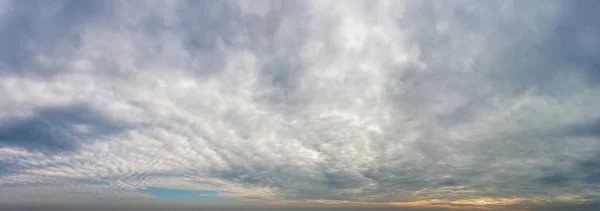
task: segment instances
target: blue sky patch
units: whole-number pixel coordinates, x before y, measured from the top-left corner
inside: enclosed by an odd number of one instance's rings
[[[162,188],[150,187],[145,189],[141,189],[140,192],[157,196],[162,200],[169,201],[201,202],[205,201],[210,202],[230,202],[239,201],[239,198],[233,197],[227,197],[217,196],[220,192],[213,190],[188,190],[176,189]]]
[[[0,171],[0,177],[3,177],[17,175],[14,173],[8,172],[4,172]]]

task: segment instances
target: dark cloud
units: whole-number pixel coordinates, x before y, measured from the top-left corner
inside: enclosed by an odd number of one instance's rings
[[[563,135],[571,137],[571,136],[580,137],[593,137],[599,139],[600,139],[600,120],[596,120],[592,121],[570,125],[561,130],[559,129],[555,131],[564,131]]]
[[[86,24],[93,24],[110,17],[109,8],[111,2],[101,1],[85,2],[73,0],[50,1],[42,0],[33,0],[31,1],[5,1],[7,7],[2,15],[3,22],[0,26],[0,61],[0,73],[12,75],[26,75],[30,77],[47,77],[64,71],[70,58],[77,54],[77,50],[81,47],[81,38],[79,34]]]
[[[590,183],[596,185],[600,185],[600,155],[598,155],[590,159],[579,162],[577,164],[575,168],[572,173],[580,173],[584,175],[584,182]]]
[[[574,72],[582,72],[584,77],[589,78],[591,83],[596,84],[600,78],[600,50],[594,46],[600,45],[600,23],[594,20],[600,18],[600,14],[596,13],[600,8],[600,3],[595,1],[579,1],[577,2],[570,2],[564,6],[564,10],[553,27],[551,33],[548,33],[546,41],[540,50],[549,56],[547,61],[551,62],[555,65],[560,65],[565,68],[564,71],[569,71],[568,75]]]
[[[568,178],[564,176],[560,175],[551,175],[549,176],[545,176],[541,178],[540,177],[540,181],[543,185],[558,186],[566,185],[567,181],[568,183]]]
[[[118,132],[124,129],[124,125],[115,122],[92,108],[82,105],[75,105],[41,110],[28,117],[23,118],[19,117],[11,118],[2,120],[0,127],[0,146],[14,146],[33,151],[48,153],[62,152],[75,150],[82,145],[90,142],[107,135]]]
[[[505,79],[512,81],[511,86],[525,88],[537,88],[551,95],[561,95],[576,91],[560,85],[563,80],[569,80],[565,76],[585,77],[590,85],[596,85],[599,78],[600,52],[597,48],[591,46],[600,46],[600,25],[594,20],[600,18],[600,14],[593,12],[600,8],[599,2],[589,1],[574,2],[560,1],[555,1],[559,6],[556,11],[548,12],[546,16],[538,17],[542,20],[546,19],[544,23],[533,22],[533,25],[517,25],[521,29],[526,29],[529,36],[521,36],[512,46],[505,47],[501,55],[507,56],[508,60],[499,60],[504,64],[496,64],[515,74]],[[504,35],[512,38],[516,34],[509,33]],[[538,10],[543,10],[541,6]]]

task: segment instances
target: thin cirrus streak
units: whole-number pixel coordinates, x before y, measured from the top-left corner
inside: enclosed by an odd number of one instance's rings
[[[272,207],[346,206],[500,210],[572,209],[576,207],[593,209],[600,199],[600,88],[600,21],[600,4],[593,1],[267,1],[31,1],[1,1],[0,15],[0,203],[171,203],[248,204]]]

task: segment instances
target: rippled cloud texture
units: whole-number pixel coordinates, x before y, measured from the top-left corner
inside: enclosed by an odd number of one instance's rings
[[[590,206],[600,202],[600,31],[599,1],[421,1],[260,1],[168,1],[64,1],[0,1],[0,203],[19,202],[59,203],[66,202],[168,202],[183,191],[195,194],[182,202],[254,203],[272,206],[384,206],[481,209],[522,208],[541,206]]]

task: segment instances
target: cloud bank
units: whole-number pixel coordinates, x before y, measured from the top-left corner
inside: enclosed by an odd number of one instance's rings
[[[88,201],[107,200],[144,201],[161,199],[140,190],[155,188],[210,191],[219,196],[260,203],[331,201],[361,203],[390,203],[494,205],[521,205],[563,203],[597,203],[600,199],[600,87],[600,19],[598,3],[590,1],[207,1],[63,1],[3,1],[0,9],[0,159],[0,198],[11,201]]]

